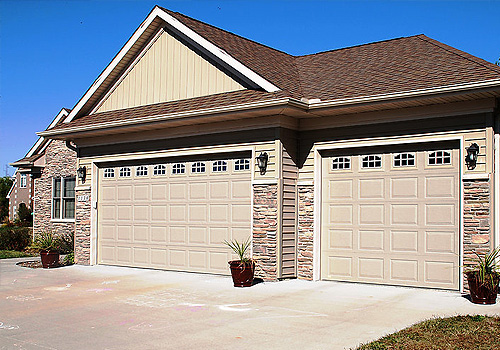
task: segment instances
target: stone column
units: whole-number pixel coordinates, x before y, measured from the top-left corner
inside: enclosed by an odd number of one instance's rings
[[[278,264],[277,236],[278,230],[278,188],[276,184],[258,184],[253,186],[254,197],[253,202],[253,256],[257,261],[255,276],[263,279],[267,281],[276,281],[278,276],[278,272],[277,268]]]
[[[314,185],[297,185],[298,195],[298,245],[297,249],[298,261],[298,279],[313,280],[313,247],[314,225]]]
[[[464,207],[463,252],[464,268],[475,265],[473,260],[477,257],[474,252],[482,256],[489,252],[491,248],[491,229],[490,225],[491,205],[491,190],[490,181],[482,179],[478,180],[472,179],[463,180],[464,196]],[[464,288],[468,289],[466,278],[464,275]]]
[[[76,207],[75,230],[75,263],[83,265],[90,265],[90,247],[91,243],[90,238],[91,216],[91,189],[84,189],[80,190],[76,189]]]

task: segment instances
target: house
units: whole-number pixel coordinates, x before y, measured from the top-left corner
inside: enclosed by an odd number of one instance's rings
[[[53,140],[40,136],[26,155],[27,156],[9,165],[16,167],[16,180],[11,190],[22,186],[23,174],[28,182],[30,180],[31,201],[30,206],[33,210],[33,234],[50,231],[60,235],[65,234],[73,235],[75,228],[75,193],[74,189],[76,184],[76,152],[67,146],[66,141]],[[71,110],[63,108],[48,126],[47,130],[53,129],[68,116]]]
[[[24,203],[28,209],[33,207],[33,195],[34,183],[33,179],[30,174],[22,173],[16,170],[13,176],[13,183],[6,197],[9,199],[9,215],[8,217],[10,221],[14,221],[17,216],[17,212],[20,204]]]
[[[499,244],[499,127],[500,67],[422,35],[395,39],[302,56],[293,56],[175,12],[156,6],[62,122],[38,135],[76,145],[79,176],[76,188],[76,259],[79,264],[103,264],[219,274],[228,274],[227,262],[232,257],[223,240],[252,238],[253,255],[258,261],[258,276],[271,281],[287,278],[346,281],[463,290],[462,265],[469,263],[474,251],[484,252]]]

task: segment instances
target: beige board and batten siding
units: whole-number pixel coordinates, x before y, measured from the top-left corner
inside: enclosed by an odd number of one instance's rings
[[[323,157],[322,175],[321,279],[439,288],[459,290],[460,242],[460,203],[459,149],[451,148],[408,149],[408,145],[392,146],[393,151],[380,153],[370,148],[351,154],[347,148],[341,155]],[[349,163],[344,169],[334,165],[334,161]],[[432,165],[431,158],[439,158],[442,162]],[[396,156],[407,160],[398,162]]]
[[[157,103],[179,100],[245,89],[241,84],[218,66],[211,63],[170,34],[163,31],[153,44],[145,52],[130,70],[120,79],[95,112],[101,112]]]
[[[282,174],[281,205],[282,214],[281,219],[282,223],[281,262],[281,277],[286,278],[297,277],[297,256],[296,252],[297,248],[297,186],[298,170],[296,165],[292,158],[284,147],[282,149]]]
[[[141,166],[120,166],[99,169],[98,240],[97,257],[98,263],[103,264],[222,274],[228,274],[227,262],[233,258],[230,250],[222,241],[235,239],[242,240],[246,239],[251,231],[251,168],[244,170],[235,168],[237,159],[217,160],[221,166],[214,168],[216,161],[201,160],[199,164],[196,160],[185,162],[179,161],[168,163],[153,163]],[[185,166],[184,173],[174,173],[174,164],[181,164]],[[204,172],[198,173],[192,169],[204,163]],[[106,177],[104,169],[113,169],[114,177]],[[154,175],[154,166],[162,167],[161,173]],[[120,176],[120,168],[127,168],[126,176]]]

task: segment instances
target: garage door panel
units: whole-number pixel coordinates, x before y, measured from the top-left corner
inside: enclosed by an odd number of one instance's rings
[[[345,150],[345,155],[324,157],[322,163],[321,278],[327,279],[455,289],[459,287],[458,269],[459,261],[458,219],[459,211],[459,186],[458,149],[450,149],[445,152],[452,155],[451,164],[429,164],[428,159],[433,151],[425,151],[423,146],[419,145],[410,152],[400,152],[377,154],[368,148],[365,156],[359,148],[354,155]],[[351,160],[351,167],[337,170],[342,158]],[[401,161],[412,157],[407,154],[414,155],[414,162]]]
[[[190,162],[178,163],[175,169],[181,173],[175,173],[173,164],[165,164],[164,173],[153,174],[153,165],[147,165],[149,176],[136,176],[136,167],[131,167],[131,176],[120,176],[119,167],[114,167],[116,177],[105,179],[100,171],[99,181],[98,234],[98,259],[99,263],[118,265],[228,274],[227,262],[231,257],[229,248],[224,245],[222,241],[231,239],[246,240],[251,236],[251,169],[234,171],[234,161],[228,160],[225,166],[214,173],[211,162],[205,162],[205,173],[191,173],[192,167]]]

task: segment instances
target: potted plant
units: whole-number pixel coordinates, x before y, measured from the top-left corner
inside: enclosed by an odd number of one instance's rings
[[[477,257],[475,260],[478,265],[473,269],[466,271],[466,274],[470,292],[471,300],[473,303],[480,304],[495,304],[498,292],[498,288],[500,279],[500,274],[498,271],[500,266],[498,262],[496,261],[500,254],[500,248],[497,248],[482,257],[474,251]]]
[[[240,243],[236,240],[229,242],[225,240],[224,243],[233,250],[233,252],[237,255],[239,259],[230,261],[228,263],[230,266],[234,287],[250,287],[253,283],[255,267],[255,262],[252,258],[248,257],[249,248],[251,243],[249,239],[248,239],[242,243]]]
[[[43,268],[53,268],[59,266],[59,260],[60,252],[59,254],[60,243],[59,239],[51,232],[43,232],[36,235],[32,246],[35,250],[39,251]]]

